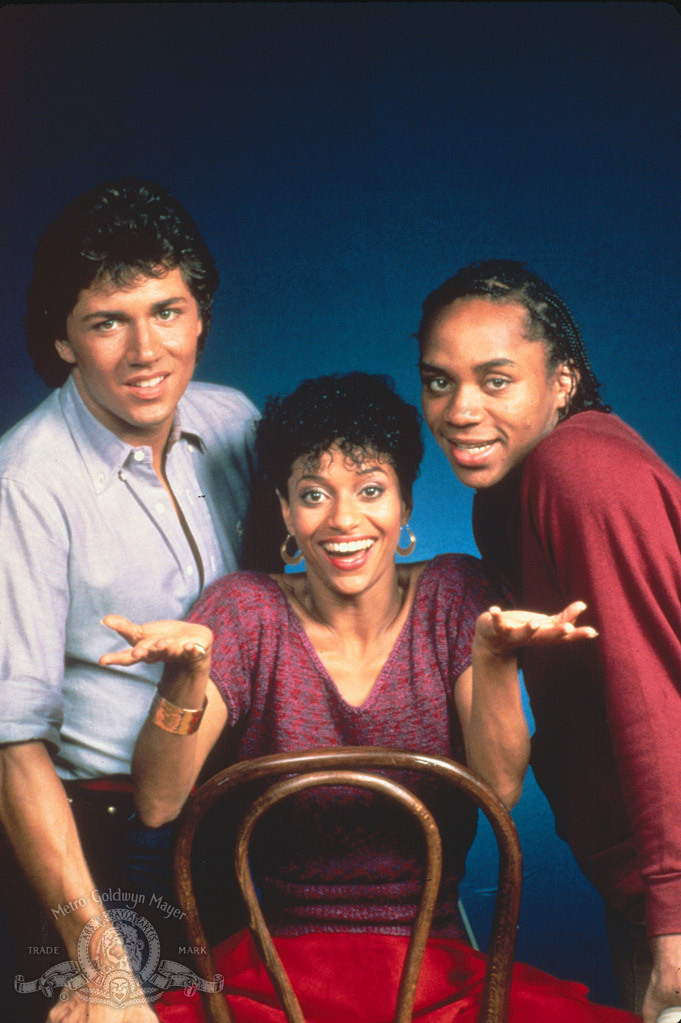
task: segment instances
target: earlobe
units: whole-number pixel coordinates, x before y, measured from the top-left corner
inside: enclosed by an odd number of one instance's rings
[[[61,359],[71,365],[75,365],[76,359],[72,349],[68,341],[61,339],[57,339],[55,342],[55,347],[58,354]]]

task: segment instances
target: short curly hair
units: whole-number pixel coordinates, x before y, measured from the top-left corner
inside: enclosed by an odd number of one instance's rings
[[[258,425],[256,445],[261,467],[284,497],[293,464],[301,456],[316,462],[332,445],[336,445],[358,465],[371,453],[388,460],[395,470],[403,500],[411,508],[413,483],[418,476],[423,453],[420,414],[415,407],[407,403],[395,392],[393,380],[387,376],[353,372],[305,380],[287,397],[272,396],[267,400],[263,417]]]
[[[57,387],[65,382],[71,367],[60,358],[55,349],[55,340],[66,337],[66,319],[76,304],[80,291],[99,283],[112,282],[116,288],[128,287],[137,276],[158,277],[178,267],[186,284],[197,303],[202,322],[202,330],[198,340],[197,357],[201,354],[210,324],[213,298],[219,282],[219,275],[212,257],[194,222],[179,201],[160,186],[134,176],[106,182],[79,196],[63,210],[41,236],[33,261],[33,277],[28,291],[25,324],[28,350],[36,371],[48,386]]]

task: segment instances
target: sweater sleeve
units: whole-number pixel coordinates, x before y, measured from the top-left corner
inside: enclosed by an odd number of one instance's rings
[[[439,622],[443,624],[450,686],[452,691],[459,676],[471,665],[473,640],[478,616],[494,604],[506,608],[514,604],[511,593],[478,558],[465,554],[438,555],[431,564],[430,577],[433,581],[433,621],[423,627],[433,630],[436,635],[440,634]]]
[[[188,616],[188,620],[210,627],[214,635],[212,654],[211,677],[227,706],[230,727],[234,726],[248,714],[251,704],[255,665],[255,652],[259,646],[261,633],[261,612],[267,609],[265,588],[268,580],[257,573],[237,572],[219,579],[207,589]]]
[[[609,423],[603,432],[559,428],[529,456],[523,478],[523,502],[535,535],[567,601],[582,599],[589,605],[588,620],[599,629],[598,657],[610,732],[625,800],[638,850],[645,890],[649,934],[681,933],[681,589],[681,483],[634,433],[612,416]]]

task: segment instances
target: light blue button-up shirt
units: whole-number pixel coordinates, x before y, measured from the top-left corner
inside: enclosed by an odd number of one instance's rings
[[[71,378],[0,440],[0,743],[42,739],[53,749],[58,774],[66,779],[129,772],[133,747],[163,669],[160,665],[102,669],[97,662],[103,653],[124,647],[123,641],[100,623],[105,613],[121,613],[135,621],[184,617],[200,594],[201,571],[168,496],[153,470],[151,448],[129,446],[98,422],[85,407]],[[200,554],[205,584],[239,567],[242,532],[254,475],[253,441],[257,410],[241,392],[218,385],[191,383],[177,408],[165,463],[168,481]]]

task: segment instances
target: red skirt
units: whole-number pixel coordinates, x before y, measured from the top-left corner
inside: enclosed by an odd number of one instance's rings
[[[371,933],[316,933],[275,939],[276,946],[308,1023],[392,1023],[400,974],[409,938]],[[414,1017],[420,1023],[477,1023],[486,957],[459,941],[448,939],[429,940],[417,989]],[[641,1023],[636,1015],[588,1002],[584,985],[557,979],[527,965],[515,964],[513,977],[509,1023]],[[226,997],[237,1023],[287,1023],[248,931],[240,931],[215,949],[216,970],[224,976]],[[162,1023],[205,1023],[198,994],[190,997],[180,990],[166,993],[154,1006]]]

